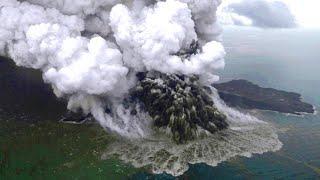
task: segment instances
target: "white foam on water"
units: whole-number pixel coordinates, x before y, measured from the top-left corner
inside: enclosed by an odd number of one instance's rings
[[[211,166],[215,166],[219,163],[236,156],[242,156],[249,157],[253,154],[260,154],[271,151],[271,152],[279,150],[282,146],[282,144],[278,138],[276,131],[271,125],[248,114],[244,114],[227,106],[216,96],[214,96],[215,103],[219,110],[225,113],[228,118],[229,128],[213,134],[208,134],[186,144],[178,145],[167,138],[162,136],[151,139],[129,140],[123,140],[115,142],[111,144],[101,158],[106,159],[113,155],[117,155],[122,161],[133,164],[136,167],[150,166],[153,173],[161,173],[165,172],[177,176],[182,174],[189,169],[189,165],[187,164],[205,163]]]

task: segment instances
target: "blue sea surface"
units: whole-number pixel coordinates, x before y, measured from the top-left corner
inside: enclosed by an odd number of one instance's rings
[[[225,70],[219,72],[221,78],[221,82],[233,79],[245,79],[253,82],[263,87],[269,87],[283,90],[296,92],[302,94],[303,100],[314,105],[319,112],[320,110],[320,30],[287,29],[275,30],[268,30],[248,28],[227,28],[224,33],[224,43],[227,53]],[[320,114],[312,115],[296,116],[267,111],[252,111],[251,113],[259,118],[272,124],[278,129],[279,138],[283,144],[282,150],[275,152],[271,152],[260,155],[254,155],[250,158],[238,157],[222,163],[215,167],[211,167],[205,164],[190,165],[190,169],[180,178],[187,179],[320,179]],[[176,179],[168,174],[153,175],[145,173],[133,175],[132,179]]]

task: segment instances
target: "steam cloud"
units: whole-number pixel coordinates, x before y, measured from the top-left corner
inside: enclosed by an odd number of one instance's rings
[[[41,70],[45,81],[51,84],[56,96],[68,99],[68,109],[75,111],[80,109],[85,113],[90,113],[99,121],[101,125],[124,136],[137,137],[145,136],[144,128],[146,123],[142,120],[129,117],[127,111],[121,104],[122,99],[137,82],[135,74],[140,71],[149,71],[154,70],[166,73],[175,73],[187,75],[194,74],[199,75],[204,83],[211,83],[219,78],[214,74],[216,69],[224,66],[224,48],[218,40],[221,29],[218,25],[215,13],[220,2],[219,0],[168,0],[164,1],[148,0],[61,0],[54,1],[48,0],[27,0],[23,1],[11,0],[0,0],[0,54],[11,57],[17,65]],[[187,59],[175,55],[178,51],[188,48],[193,40],[200,41],[201,51]],[[111,109],[112,113],[105,113],[106,106]]]
[[[68,109],[74,111],[81,110],[85,113],[91,113],[98,122],[104,127],[123,136],[132,137],[146,137],[149,133],[150,117],[136,105],[137,115],[133,117],[130,112],[123,104],[124,99],[128,94],[129,90],[137,84],[136,74],[141,71],[157,71],[170,74],[174,73],[186,75],[199,75],[201,82],[205,84],[218,80],[218,76],[214,74],[216,69],[224,67],[224,59],[225,52],[219,37],[221,30],[217,22],[216,12],[221,0],[65,0],[27,0],[23,1],[11,0],[0,0],[0,55],[11,57],[17,65],[42,70],[45,82],[50,83],[57,97],[68,99]],[[213,166],[222,161],[238,155],[249,156],[253,153],[262,153],[268,151],[275,151],[281,148],[281,144],[273,128],[249,115],[245,115],[228,107],[221,102],[216,91],[212,88],[214,102],[218,109],[226,114],[230,128],[215,134],[209,134],[205,137],[185,145],[176,145],[165,137],[158,139],[151,136],[135,141],[118,141],[111,145],[102,158],[107,158],[109,154],[120,153],[119,158],[139,167],[151,164],[153,172],[159,173],[164,171],[174,175],[180,175],[186,171],[189,163],[199,163],[204,162]],[[199,41],[200,50],[189,57],[183,57],[176,55],[190,47],[194,41]]]

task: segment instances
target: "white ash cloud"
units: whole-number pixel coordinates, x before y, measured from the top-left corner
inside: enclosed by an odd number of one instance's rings
[[[121,105],[121,100],[136,83],[135,74],[140,71],[149,71],[154,70],[166,73],[175,73],[188,75],[196,74],[205,79],[204,83],[210,83],[218,79],[214,74],[215,70],[224,66],[224,57],[225,53],[219,37],[221,30],[217,23],[216,10],[221,1],[217,0],[168,0],[164,1],[148,0],[74,0],[26,0],[22,1],[10,0],[0,0],[0,53],[13,59],[17,65],[41,70],[45,81],[51,84],[56,95],[69,100],[68,108],[72,110],[82,109],[84,113],[92,113],[102,126],[125,136],[134,137],[144,136],[144,122],[138,119],[128,118],[126,110]],[[200,51],[187,59],[174,55],[179,51],[189,47],[193,40],[198,40],[200,44]],[[106,106],[112,107],[112,115],[105,113]]]
[[[237,25],[244,26],[253,26],[271,28],[292,28],[297,26],[296,20],[294,15],[291,11],[287,4],[281,1],[275,0],[240,0],[236,1],[232,1],[230,2],[226,1],[221,10],[220,13],[222,23],[227,24]]]

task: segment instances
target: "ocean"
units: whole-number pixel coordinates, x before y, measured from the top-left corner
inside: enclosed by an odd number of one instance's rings
[[[60,178],[77,179],[177,179],[167,174],[154,175],[142,168],[138,169],[114,159],[101,161],[96,153],[101,151],[111,138],[102,129],[94,125],[71,125],[56,123],[60,116],[64,114],[65,103],[61,101],[56,101],[49,87],[41,82],[41,74],[23,72],[15,67],[1,66],[0,109],[0,177],[7,179],[55,179]],[[292,29],[271,29],[235,28],[229,27],[224,30],[224,43],[227,53],[225,69],[218,72],[222,82],[234,79],[245,79],[253,82],[261,86],[296,92],[302,94],[303,100],[314,105],[319,112],[320,108],[320,30]],[[202,163],[191,165],[188,171],[178,178],[185,179],[320,179],[320,114],[296,116],[267,111],[254,110],[249,112],[260,119],[273,125],[276,129],[280,140],[284,144],[278,152],[270,152],[250,157],[236,157],[212,167]],[[30,84],[30,79],[36,80]],[[42,123],[33,122],[36,119]]]
[[[265,29],[230,27],[225,29],[223,39],[227,53],[225,69],[219,71],[220,79],[221,82],[228,81],[232,79],[245,79],[251,81],[260,86],[273,88],[300,93],[302,96],[303,100],[315,106],[318,112],[320,107],[320,30],[292,29]],[[190,169],[180,178],[193,179],[306,179],[320,179],[320,114],[312,115],[297,116],[268,111],[254,111],[249,112],[260,119],[270,123],[278,129],[279,138],[283,145],[282,149],[276,152],[271,152],[260,155],[254,155],[249,158],[237,157],[213,167],[203,164],[190,165]],[[153,176],[145,173],[135,174],[134,179],[146,179],[150,178],[163,179],[175,179],[165,174]]]

